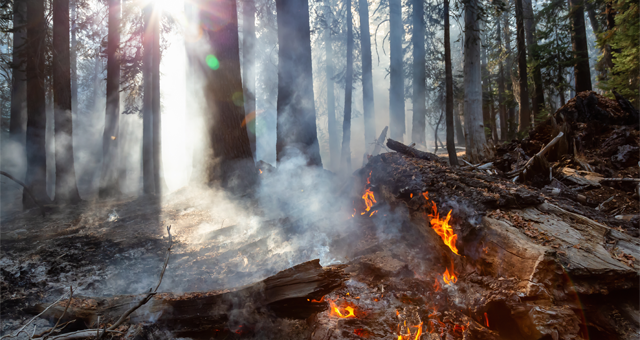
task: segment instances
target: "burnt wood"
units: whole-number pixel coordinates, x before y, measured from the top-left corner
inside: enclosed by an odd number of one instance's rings
[[[439,157],[432,153],[426,152],[421,151],[389,138],[386,145],[390,149],[402,154],[407,155],[412,157],[426,160],[431,161],[435,161],[439,160]]]

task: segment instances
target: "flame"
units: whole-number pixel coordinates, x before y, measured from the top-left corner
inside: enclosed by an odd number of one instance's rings
[[[410,198],[414,197],[413,196],[413,193],[410,193]]]
[[[427,200],[429,200],[428,195],[428,191],[427,191],[423,193],[422,192],[422,196]]]
[[[456,247],[457,236],[454,232],[452,227],[448,223],[451,217],[452,210],[450,210],[445,219],[441,219],[438,213],[436,203],[432,202],[433,206],[433,210],[429,217],[431,217],[430,223],[435,232],[439,235],[447,246],[457,255],[459,255],[458,251]]]
[[[485,321],[487,328],[490,328],[489,323],[488,316],[486,312],[484,313]]]
[[[261,175],[263,172],[260,168],[259,171]]]
[[[433,287],[435,292],[437,292],[441,290],[441,287],[439,282],[436,277],[435,282]]]
[[[369,216],[370,217],[378,211],[376,210],[372,212],[371,213]]]
[[[417,326],[412,326],[418,328],[415,338],[415,340],[419,340],[421,335],[422,335],[422,328],[423,322],[419,322],[421,323]]]
[[[355,207],[354,209],[354,213],[350,216],[355,217],[356,211]]]
[[[365,202],[366,206],[365,212],[363,212],[362,215],[366,212],[369,212],[372,206],[377,203],[375,199],[374,194],[371,190],[370,187],[371,182],[370,181],[371,176],[372,172],[371,171],[369,175],[367,178],[367,182],[365,186],[365,192],[362,197],[362,198]]]
[[[344,307],[344,309],[348,314],[344,315],[337,306],[334,301],[327,299],[330,302],[331,306],[331,311],[330,315],[338,316],[340,318],[356,318],[355,311],[353,307],[349,306]]]
[[[454,268],[453,263],[452,261],[452,268],[451,272],[449,272],[448,267],[443,275],[443,279],[446,284],[449,285],[453,284],[457,282],[457,277],[454,272]]]

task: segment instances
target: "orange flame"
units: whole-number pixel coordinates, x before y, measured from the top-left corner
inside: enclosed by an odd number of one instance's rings
[[[418,328],[415,338],[415,340],[419,340],[421,335],[422,335],[422,328],[423,322],[419,322],[421,323],[417,326],[412,326]]]
[[[260,169],[258,169],[261,175],[262,173],[264,172]]]
[[[365,202],[366,206],[365,212],[364,212],[360,215],[364,215],[366,211],[367,212],[369,212],[371,208],[376,202],[374,195],[374,194],[370,189],[370,184],[371,184],[370,180],[372,172],[370,172],[369,176],[368,176],[366,185],[365,186],[365,192],[362,197],[362,198]]]
[[[436,277],[435,282],[433,287],[435,292],[437,292],[441,290],[440,284],[438,280],[437,279]]]
[[[489,323],[488,316],[486,312],[484,313],[485,321],[487,328],[491,327],[489,325]]]
[[[449,272],[448,267],[446,270],[444,274],[443,275],[443,280],[448,286],[457,282],[457,276],[455,275],[453,262],[452,260],[451,267],[451,272]]]
[[[329,314],[336,316],[340,318],[356,318],[355,311],[353,307],[349,306],[344,307],[344,309],[347,313],[348,314],[344,315],[337,306],[334,301],[327,299],[330,302],[331,306],[331,313]]]
[[[450,210],[445,219],[441,219],[438,213],[436,203],[432,202],[433,206],[433,210],[429,217],[431,217],[430,223],[435,232],[439,235],[447,246],[457,255],[459,255],[458,251],[456,246],[457,236],[454,232],[452,227],[448,223],[451,217],[452,210]]]

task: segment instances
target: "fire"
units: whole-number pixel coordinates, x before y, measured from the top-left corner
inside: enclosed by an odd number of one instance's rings
[[[443,280],[448,286],[457,282],[457,277],[454,272],[454,270],[453,261],[451,265],[451,272],[449,272],[448,267],[446,270],[444,274],[443,275]]]
[[[260,168],[259,171],[261,175],[263,172]]]
[[[355,311],[353,307],[352,306],[348,306],[344,307],[345,312],[346,310],[346,315],[343,314],[335,303],[334,301],[327,299],[330,303],[331,307],[331,313],[329,314],[336,316],[340,318],[356,318]]]
[[[486,312],[484,313],[485,321],[487,328],[490,328],[489,323],[488,316]]]
[[[437,279],[436,277],[435,282],[433,287],[435,292],[437,292],[441,290],[440,284],[438,280]]]
[[[440,236],[446,245],[457,255],[459,255],[458,251],[456,247],[457,236],[454,232],[452,226],[450,226],[448,222],[450,221],[452,211],[450,210],[445,219],[441,219],[438,213],[436,204],[432,201],[433,207],[432,213],[428,216],[431,218],[430,222],[432,227],[436,233]]]
[[[419,340],[421,335],[422,335],[422,328],[423,322],[419,322],[421,323],[417,326],[412,326],[418,328],[416,335],[414,340]]]
[[[365,202],[366,206],[365,212],[364,212],[360,215],[364,215],[367,212],[369,212],[372,206],[377,203],[375,199],[374,194],[371,190],[370,187],[371,183],[370,180],[372,172],[371,171],[369,175],[367,178],[367,182],[365,186],[365,192],[362,197],[362,198]]]
[[[414,340],[419,340],[422,334],[422,330],[423,322],[420,322],[420,324],[416,326],[411,326],[414,328],[418,328],[418,329],[415,335]],[[408,330],[409,333],[404,335],[406,335],[406,337],[405,339],[402,335],[398,335],[398,340],[402,340],[404,339],[411,340],[412,335],[410,330]],[[406,319],[405,321],[405,327],[406,325]]]

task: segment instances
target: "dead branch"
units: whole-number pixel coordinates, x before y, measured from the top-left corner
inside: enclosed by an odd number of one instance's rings
[[[387,141],[387,146],[390,149],[402,154],[416,158],[422,159],[430,161],[435,161],[439,160],[439,157],[432,153],[426,152],[421,151],[389,138]]]
[[[542,159],[551,147],[557,143],[561,139],[564,134],[563,132],[559,132],[557,136],[552,140],[535,155],[527,161],[527,163],[521,168],[510,172],[505,175],[512,177],[524,174],[530,169],[533,164],[535,159]]]
[[[0,337],[0,340],[7,338],[11,338],[16,337],[22,332],[23,332],[26,327],[37,318],[43,314],[49,309],[55,305],[59,302],[64,298],[66,294],[63,294],[59,299],[52,304],[50,305],[40,313],[34,317],[17,331],[15,334],[11,335],[10,334]]]
[[[69,301],[63,313],[56,323],[53,328],[51,328],[49,332],[44,336],[45,340],[58,326],[63,317],[65,316],[68,309],[72,301],[73,294],[73,290],[71,285],[70,287],[70,290]]]
[[[640,182],[640,179],[634,178],[604,178],[600,179],[600,182]]]
[[[0,171],[0,175],[3,175],[8,178],[12,180],[18,184],[23,187],[28,196],[32,199],[37,206],[41,209],[43,216],[45,215],[45,210],[44,206],[40,204],[31,191],[23,182],[17,179],[11,175],[3,171]]]

